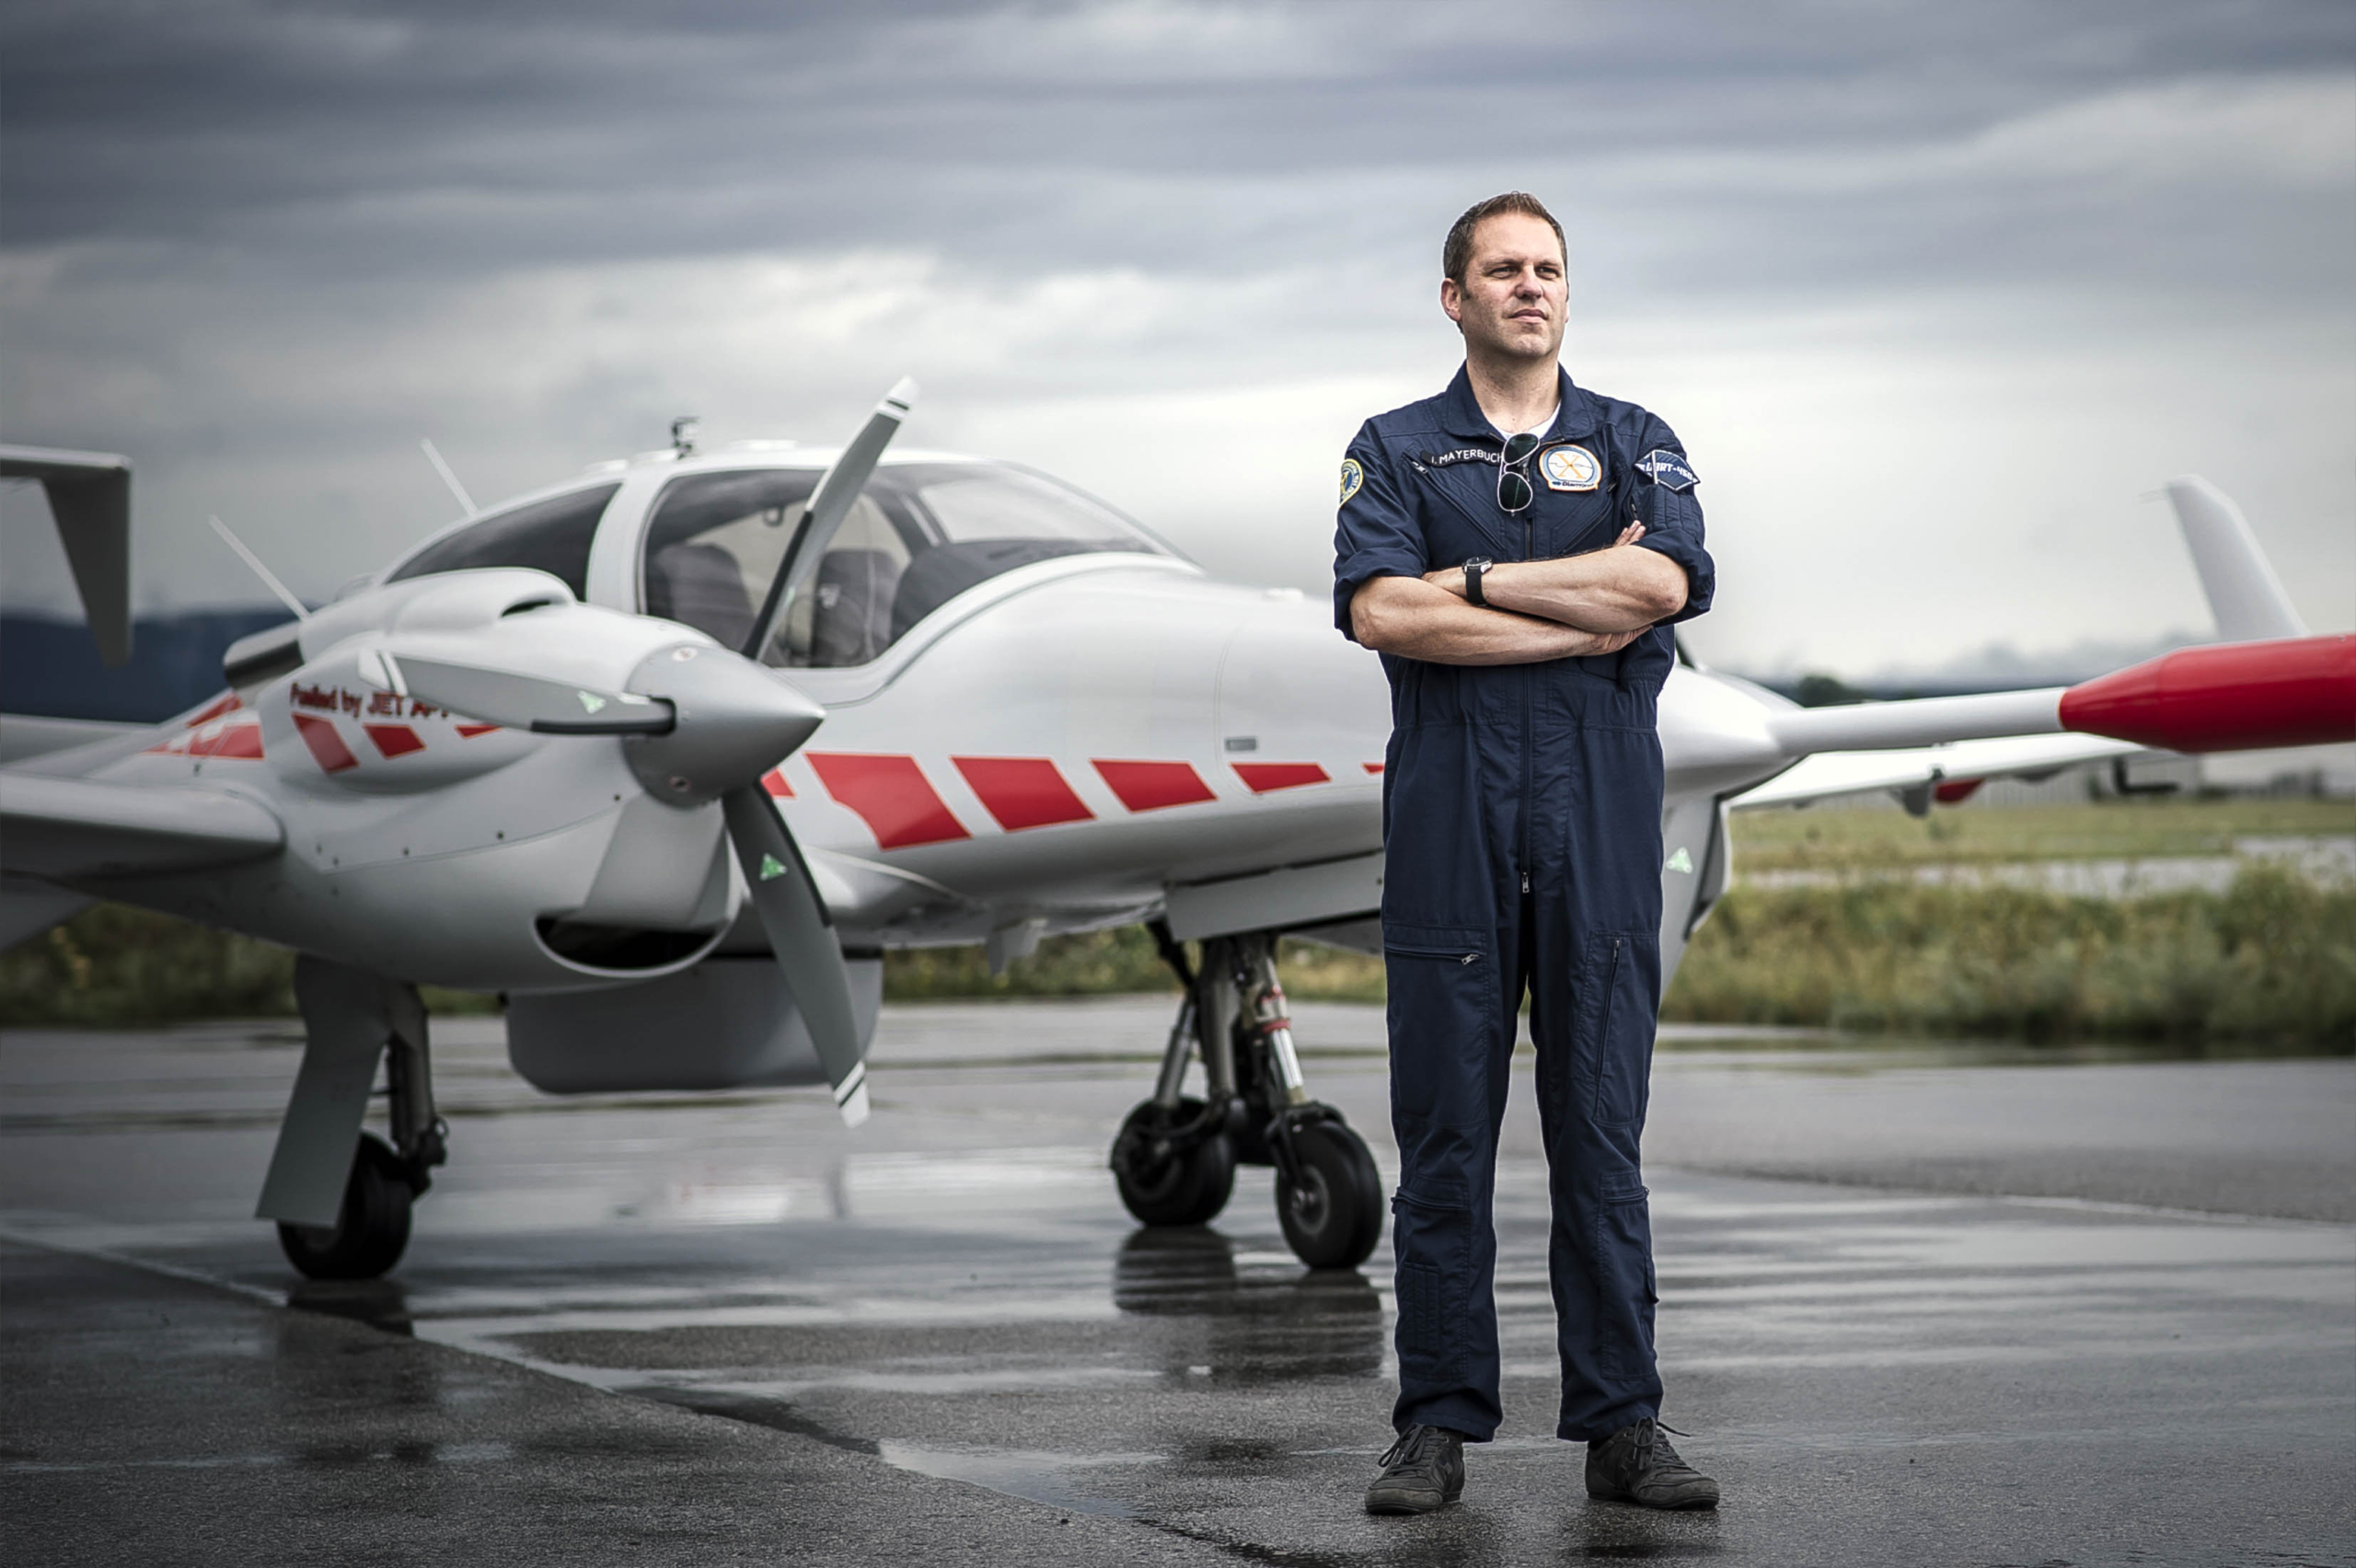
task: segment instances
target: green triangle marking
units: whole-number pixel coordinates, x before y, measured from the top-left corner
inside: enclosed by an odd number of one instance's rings
[[[786,874],[786,867],[772,854],[763,852],[757,875],[759,881],[764,882]]]
[[[1693,863],[1686,847],[1680,846],[1666,862],[1665,870],[1670,871],[1691,873],[1694,870]]]
[[[575,691],[586,712],[594,714],[606,705],[605,698],[586,691]]]

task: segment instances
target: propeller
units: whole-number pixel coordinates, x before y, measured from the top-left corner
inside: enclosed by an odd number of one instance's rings
[[[885,396],[816,487],[797,536],[768,588],[751,635],[740,652],[687,641],[658,650],[636,666],[621,690],[597,689],[511,666],[462,663],[388,645],[361,655],[363,676],[398,694],[506,727],[552,734],[621,736],[629,766],[653,797],[685,808],[717,799],[756,913],[803,1019],[846,1124],[857,1126],[869,1117],[864,1049],[839,942],[802,851],[758,780],[807,740],[826,716],[823,708],[758,662],[794,592],[809,578],[913,404],[915,383],[903,377]]]
[[[857,1126],[869,1116],[863,1043],[840,946],[801,851],[758,780],[804,743],[825,718],[824,709],[777,674],[733,652],[706,644],[682,642],[655,651],[636,666],[622,691],[598,690],[512,668],[486,668],[383,649],[362,660],[363,674],[395,691],[472,718],[543,733],[624,736],[625,756],[651,796],[683,807],[718,800],[756,914],[847,1124]]]
[[[662,734],[674,729],[676,716],[670,702],[636,693],[596,690],[512,670],[465,665],[384,650],[362,655],[361,674],[393,693],[510,728],[553,734]]]
[[[903,376],[879,401],[867,421],[827,470],[814,491],[802,524],[769,587],[751,630],[739,651],[757,660],[770,641],[792,594],[807,581],[911,408],[918,390],[914,380]]]

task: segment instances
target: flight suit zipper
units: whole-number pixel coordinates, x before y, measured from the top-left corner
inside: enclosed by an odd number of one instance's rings
[[[1530,822],[1534,807],[1532,797],[1532,763],[1533,737],[1531,688],[1535,665],[1520,665],[1522,719],[1520,741],[1522,762],[1520,814],[1521,842],[1519,855],[1521,894],[1528,895],[1530,891]],[[1524,515],[1525,543],[1524,562],[1534,561],[1534,524],[1535,496],[1533,492],[1531,508]]]

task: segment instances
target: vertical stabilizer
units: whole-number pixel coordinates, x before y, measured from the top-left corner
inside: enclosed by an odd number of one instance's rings
[[[0,446],[0,478],[38,479],[42,483],[102,663],[118,667],[129,660],[132,643],[130,606],[130,467],[127,458],[114,455],[19,446]]]
[[[2239,509],[2223,493],[2201,478],[2187,475],[2170,480],[2164,487],[2187,542],[2222,639],[2232,642],[2302,638],[2308,631]]]

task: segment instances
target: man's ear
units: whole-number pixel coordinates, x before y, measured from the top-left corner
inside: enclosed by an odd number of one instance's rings
[[[1462,291],[1456,279],[1444,277],[1440,288],[1440,301],[1443,311],[1451,320],[1461,326]]]

